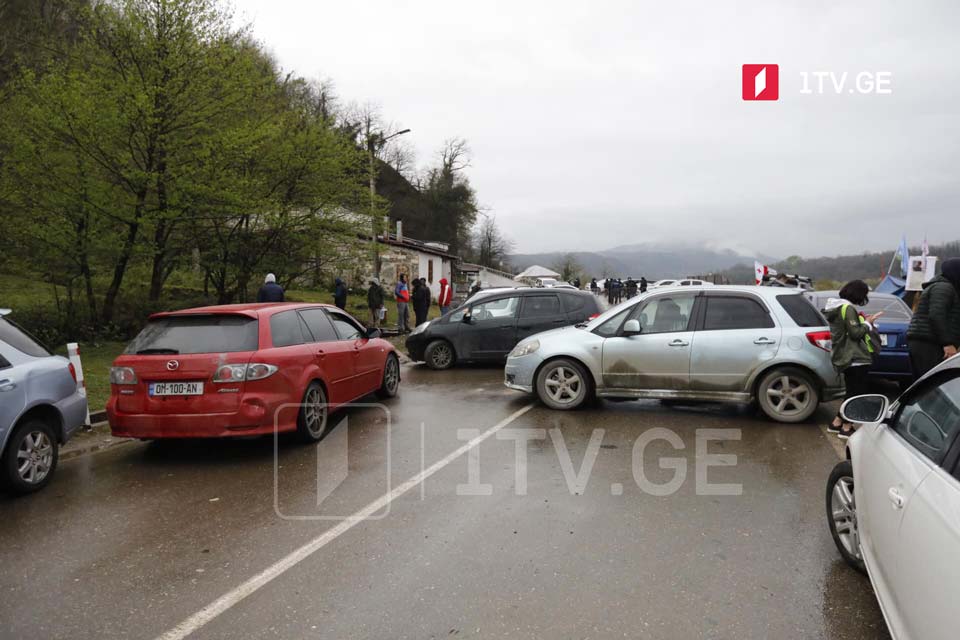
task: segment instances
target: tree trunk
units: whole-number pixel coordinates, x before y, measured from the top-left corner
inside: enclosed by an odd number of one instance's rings
[[[127,236],[114,268],[113,277],[105,295],[102,313],[102,322],[106,324],[113,320],[116,299],[119,293],[128,263],[134,249],[139,231],[140,222],[146,199],[147,191],[144,186],[137,194],[137,202],[135,206],[134,222],[127,223],[128,231]]]

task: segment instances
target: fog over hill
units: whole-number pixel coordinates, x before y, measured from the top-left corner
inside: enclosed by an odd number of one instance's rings
[[[600,278],[604,275],[645,277],[649,280],[655,279],[703,274],[725,270],[738,264],[753,264],[754,260],[770,263],[777,262],[776,258],[760,255],[745,255],[729,249],[713,249],[702,246],[679,244],[661,244],[645,243],[619,246],[601,251],[589,252],[556,252],[529,254],[515,254],[510,256],[511,264],[518,270],[537,264],[548,267],[552,266],[568,253],[574,256],[587,275]]]

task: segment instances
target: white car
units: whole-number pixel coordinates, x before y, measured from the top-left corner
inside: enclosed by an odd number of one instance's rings
[[[955,356],[932,370],[891,405],[884,395],[857,396],[844,403],[841,410],[845,419],[862,425],[847,443],[847,460],[838,464],[830,475],[826,492],[826,507],[830,531],[843,558],[853,567],[868,574],[892,636],[900,640],[944,640],[958,638],[955,606],[960,587],[960,400],[960,357]]]

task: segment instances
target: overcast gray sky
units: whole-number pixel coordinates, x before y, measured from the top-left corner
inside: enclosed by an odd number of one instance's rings
[[[640,242],[696,243],[774,255],[826,255],[895,248],[904,232],[912,244],[960,239],[958,160],[960,156],[960,51],[958,2],[898,2],[768,1],[763,2],[533,1],[370,0],[363,2],[317,0],[234,0],[237,12],[286,69],[307,77],[332,79],[342,100],[378,103],[387,119],[410,129],[420,165],[431,161],[445,138],[466,137],[473,151],[470,177],[482,204],[495,214],[519,252],[601,249]],[[741,98],[741,64],[780,64],[780,101],[744,102]],[[801,95],[801,71],[849,73],[840,96],[827,78],[825,95]],[[892,95],[849,94],[856,73],[890,71]]]

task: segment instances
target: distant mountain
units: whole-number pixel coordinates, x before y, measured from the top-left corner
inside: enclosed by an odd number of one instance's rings
[[[692,276],[722,271],[739,264],[753,264],[754,259],[773,264],[777,259],[766,256],[746,256],[731,250],[715,250],[700,246],[651,244],[637,244],[620,246],[598,252],[554,252],[534,254],[515,254],[509,257],[511,264],[519,270],[535,264],[551,267],[569,253],[573,255],[587,276],[600,278],[606,275],[645,277],[650,280],[674,277]]]

